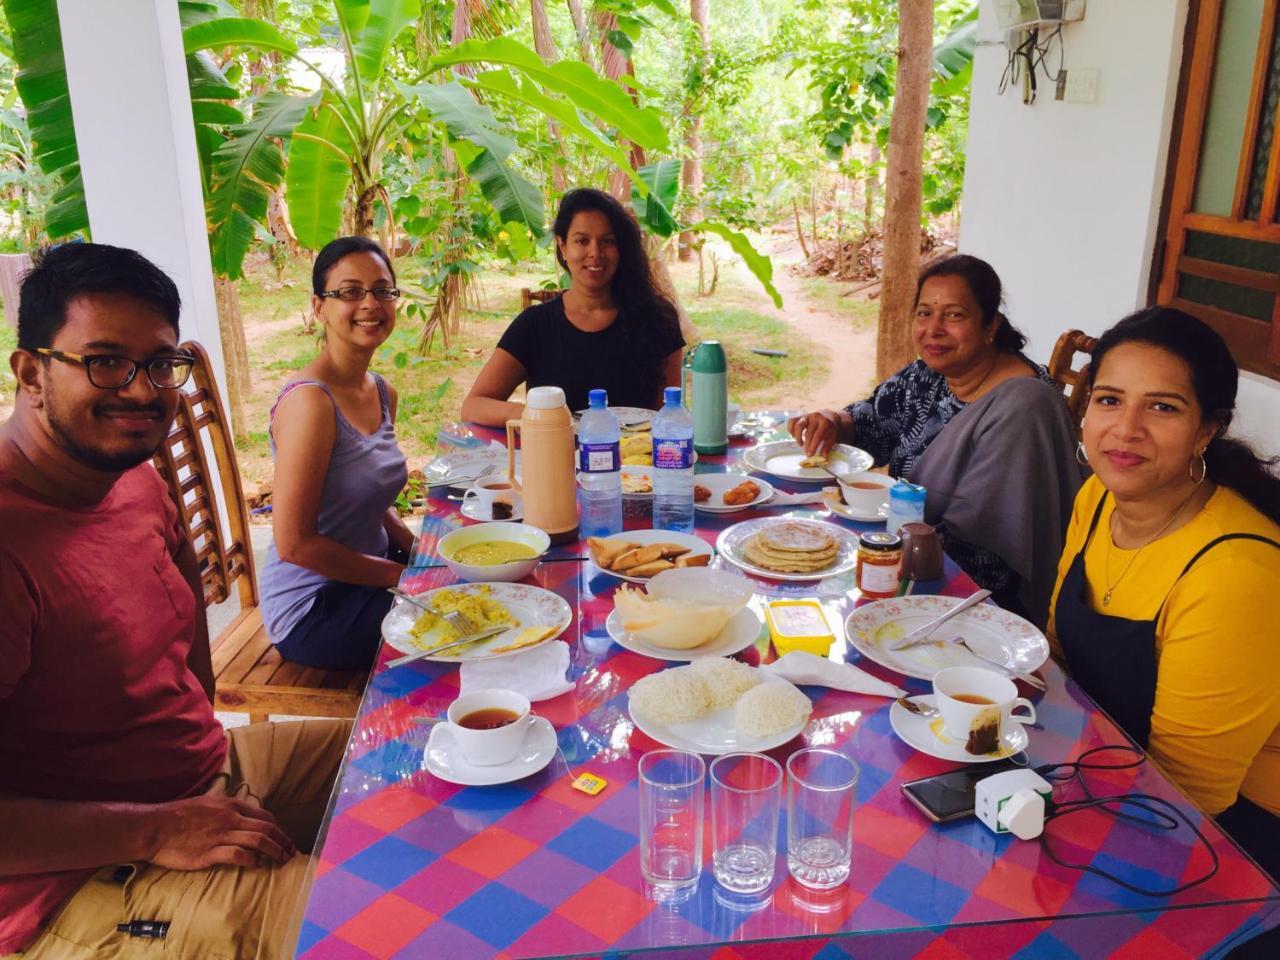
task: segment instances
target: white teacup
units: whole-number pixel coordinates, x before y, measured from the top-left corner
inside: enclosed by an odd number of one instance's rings
[[[935,700],[948,735],[962,742],[966,742],[975,723],[984,712],[994,709],[1000,714],[999,742],[1004,742],[1006,723],[1034,724],[1036,720],[1035,707],[1029,700],[1017,696],[1017,687],[1011,679],[997,672],[977,667],[950,667],[939,671],[933,677]],[[1013,709],[1025,706],[1029,712],[1025,714],[1014,714]]]
[[[481,517],[494,517],[493,508],[495,501],[500,500],[511,506],[513,513],[520,500],[519,491],[503,473],[477,479],[464,494],[464,502],[471,499],[478,500]]]
[[[728,402],[726,408],[726,428],[732,428],[737,421],[740,415],[740,406],[736,403]]]
[[[898,480],[884,474],[868,471],[841,473],[838,478],[843,499],[849,506],[862,511],[872,512],[877,510],[888,503],[890,489]]]
[[[508,690],[486,689],[465,694],[457,698],[450,706],[447,712],[448,727],[466,760],[475,766],[490,766],[504,764],[515,758],[534,719],[530,709],[530,701],[520,693]]]

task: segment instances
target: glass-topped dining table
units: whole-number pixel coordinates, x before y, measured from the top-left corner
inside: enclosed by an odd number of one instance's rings
[[[781,762],[802,745],[829,745],[846,752],[860,764],[851,877],[845,886],[821,895],[796,885],[780,855],[770,895],[747,902],[724,896],[706,867],[695,894],[682,904],[664,904],[645,895],[638,865],[637,759],[659,745],[635,728],[627,713],[626,689],[665,664],[618,647],[604,629],[619,580],[598,570],[580,544],[554,548],[526,581],[555,592],[576,612],[562,639],[570,645],[572,690],[533,707],[556,728],[559,751],[548,767],[525,779],[498,786],[462,787],[439,780],[423,767],[429,728],[416,720],[442,715],[459,691],[458,666],[421,661],[386,669],[397,652],[384,644],[364,696],[315,856],[297,949],[300,959],[614,957],[658,951],[678,958],[1005,957],[1214,957],[1280,923],[1280,889],[1152,764],[1087,775],[1094,795],[1144,793],[1167,799],[1204,833],[1219,863],[1209,880],[1170,896],[1150,896],[1049,859],[1039,843],[994,834],[974,818],[933,825],[903,796],[899,784],[957,766],[915,751],[891,732],[887,698],[803,686],[815,705],[811,721],[793,741],[769,753]],[[1171,888],[1210,871],[1213,857],[1186,831],[1160,832],[1089,809],[1046,827],[1059,860],[1102,870],[1146,890]],[[1039,671],[1049,690],[1020,689],[1035,702],[1038,720],[1026,752],[1033,765],[1069,761],[1091,747],[1130,741],[1050,659]],[[844,617],[863,600],[849,574],[803,584],[757,580],[757,597],[818,597],[837,636],[831,653],[916,694],[929,691],[927,681],[906,679],[863,658],[844,637]],[[429,497],[414,561],[401,586],[414,593],[456,582],[433,554],[437,538],[466,522],[441,490]],[[719,515],[697,512],[696,533],[711,543],[731,523],[762,515],[816,516],[856,531],[875,529],[806,505]],[[453,424],[442,433],[442,454],[498,443],[496,431]],[[948,558],[941,580],[915,582],[914,592],[966,596],[974,585]],[[752,440],[739,440],[723,456],[701,457],[697,472],[739,471]],[[604,777],[608,786],[594,797],[570,788],[582,772]],[[1057,790],[1056,799],[1081,795],[1079,783]],[[767,630],[756,649],[771,660]],[[814,489],[767,478],[782,490]]]

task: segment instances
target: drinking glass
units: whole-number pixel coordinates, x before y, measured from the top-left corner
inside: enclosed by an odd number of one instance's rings
[[[767,756],[751,753],[730,753],[717,758],[711,766],[713,845],[713,872],[716,879],[726,890],[741,894],[754,894],[766,890],[772,883],[776,861],[778,820],[781,798],[782,769],[777,762]]]
[[[846,882],[850,873],[853,823],[854,792],[859,773],[858,764],[842,753],[826,748],[815,747],[798,750],[787,761],[789,781],[787,859],[789,871],[798,883],[813,889],[824,890],[836,887]]]
[[[647,752],[640,759],[638,766],[640,798],[640,863],[642,876],[652,888],[656,900],[679,900],[696,886],[702,867],[705,763],[698,754],[682,750],[662,749]]]

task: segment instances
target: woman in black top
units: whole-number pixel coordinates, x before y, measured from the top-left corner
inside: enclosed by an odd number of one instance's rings
[[[462,419],[495,427],[522,415],[523,406],[508,399],[517,386],[560,386],[571,409],[585,409],[589,389],[607,389],[611,406],[660,407],[663,386],[679,386],[682,340],[675,306],[655,285],[636,220],[615,198],[599,190],[584,188],[570,191],[563,197],[554,225],[557,261],[571,275],[572,285],[560,298],[526,309],[508,327],[462,405]]]

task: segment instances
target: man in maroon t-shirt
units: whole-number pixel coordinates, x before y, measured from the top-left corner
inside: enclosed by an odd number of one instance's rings
[[[68,244],[46,251],[22,283],[18,347],[9,360],[18,382],[14,414],[0,428],[0,955],[27,959],[151,955],[163,936],[165,956],[278,957],[288,951],[294,903],[303,884],[311,844],[350,728],[342,721],[254,725],[224,734],[211,709],[213,679],[199,570],[167,489],[148,462],[171,425],[192,362],[178,348],[179,296],[170,278],[135,252],[99,244]]]

